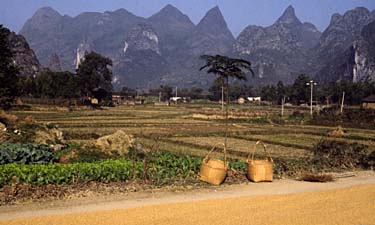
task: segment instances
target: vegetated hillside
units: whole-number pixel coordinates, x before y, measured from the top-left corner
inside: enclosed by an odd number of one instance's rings
[[[75,17],[63,16],[51,8],[40,8],[25,24],[20,33],[24,35],[36,53],[42,65],[47,66],[58,58],[63,70],[74,70],[83,59],[86,51],[95,51],[113,59],[114,86],[118,88],[124,86],[143,88],[148,89],[163,84],[183,86],[198,86],[206,88],[211,84],[213,77],[197,70],[204,63],[198,59],[201,54],[225,54],[246,59],[252,62],[257,75],[256,81],[251,80],[252,83],[275,83],[280,80],[290,84],[300,73],[306,73],[312,76],[316,75],[319,81],[335,81],[345,79],[360,80],[364,77],[371,77],[371,70],[362,68],[362,59],[355,63],[355,54],[362,56],[369,46],[360,36],[362,28],[375,19],[375,13],[363,8],[358,8],[348,11],[343,15],[335,14],[326,30],[322,33],[310,22],[302,22],[298,19],[292,6],[288,7],[280,18],[272,26],[264,27],[251,25],[244,29],[236,39],[232,35],[219,8],[215,7],[208,11],[198,24],[194,25],[189,18],[172,5],[168,5],[149,18],[139,17],[123,9],[101,13],[83,13]],[[359,72],[353,74],[355,66]]]

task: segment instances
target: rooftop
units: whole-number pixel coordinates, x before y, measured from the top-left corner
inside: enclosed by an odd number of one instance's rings
[[[371,95],[367,97],[363,99],[362,98],[362,102],[368,102],[375,103],[375,95]]]

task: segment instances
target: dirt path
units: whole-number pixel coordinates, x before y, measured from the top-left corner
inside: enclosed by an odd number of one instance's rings
[[[375,174],[371,172],[363,172],[354,177],[342,179],[332,183],[311,183],[288,180],[280,180],[270,183],[249,184],[225,186],[214,189],[193,190],[186,192],[173,192],[143,193],[123,196],[119,195],[109,197],[92,199],[90,198],[71,201],[56,201],[39,205],[27,204],[20,206],[14,206],[0,207],[0,224],[115,224],[248,224],[362,224],[375,225]]]

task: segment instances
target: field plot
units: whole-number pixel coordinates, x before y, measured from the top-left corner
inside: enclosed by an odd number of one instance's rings
[[[220,105],[209,105],[189,104],[166,107],[154,106],[122,106],[114,108],[105,108],[101,110],[65,111],[18,111],[14,113],[21,117],[31,115],[40,123],[52,123],[58,125],[69,141],[89,141],[100,136],[122,130],[137,137],[146,149],[157,144],[160,149],[173,152],[201,156],[205,155],[213,146],[221,146],[224,140],[223,138],[225,129],[224,120],[200,117],[195,119],[194,115],[223,115]],[[269,122],[267,118],[278,113],[279,108],[268,106],[232,106],[229,113],[234,117],[229,123],[229,137],[228,144],[229,156],[233,158],[245,158],[257,139],[265,142],[271,154],[278,158],[301,158],[312,154],[313,146],[323,138],[327,138],[327,133],[334,128],[330,127],[306,125],[280,125]],[[343,137],[336,139],[350,143],[355,142],[375,147],[375,130],[345,129],[348,133]],[[285,114],[290,115],[293,109],[288,109]],[[248,115],[249,119],[244,119],[244,115]],[[263,152],[258,151],[259,156]],[[213,153],[219,156],[221,153]],[[256,118],[261,120],[252,120]],[[235,118],[240,115],[239,119]]]

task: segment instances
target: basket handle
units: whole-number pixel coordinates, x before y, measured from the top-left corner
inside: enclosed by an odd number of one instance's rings
[[[261,140],[258,140],[254,146],[254,148],[252,154],[250,152],[247,158],[247,162],[249,162],[250,154],[252,155],[251,160],[252,161],[254,160],[255,150],[256,152],[257,145],[261,144],[265,152],[268,156],[268,160],[272,162],[273,162],[273,160],[269,152],[267,151],[266,146]]]
[[[205,158],[203,159],[207,161],[209,156],[217,147],[216,144],[208,153],[205,157]],[[223,143],[224,149],[223,153],[224,155],[224,164],[225,166],[227,162],[226,151],[225,146]]]

